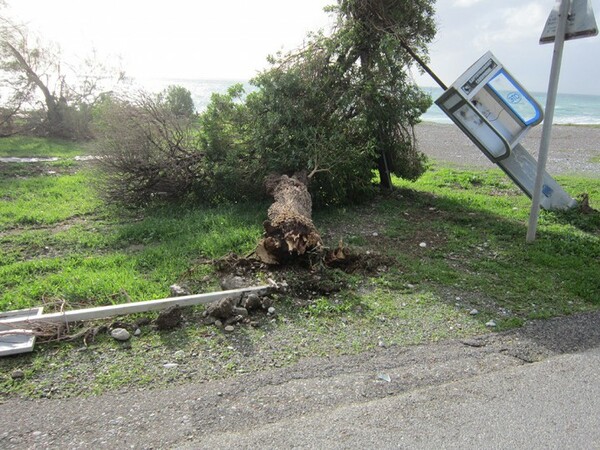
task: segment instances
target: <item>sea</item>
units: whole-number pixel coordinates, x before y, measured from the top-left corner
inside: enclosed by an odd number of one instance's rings
[[[213,93],[225,93],[230,86],[237,83],[241,83],[245,86],[246,92],[251,92],[254,88],[245,80],[226,79],[214,80],[170,79],[160,78],[134,79],[134,83],[151,92],[158,92],[170,85],[179,85],[189,89],[198,112],[203,111],[208,104]],[[557,97],[554,116],[554,123],[559,124],[594,125],[600,125],[600,96],[575,94],[559,93]],[[451,123],[450,119],[434,104],[421,117],[422,121],[441,123]],[[443,93],[442,89],[437,87],[422,87],[423,91],[429,94],[434,101]],[[531,92],[534,98],[544,107],[546,103],[546,93]]]

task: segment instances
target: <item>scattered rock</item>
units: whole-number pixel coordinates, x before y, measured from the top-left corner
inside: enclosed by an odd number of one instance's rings
[[[182,311],[180,307],[176,305],[177,306],[170,307],[160,312],[158,316],[154,322],[158,330],[169,330],[177,327],[181,324],[182,320]]]
[[[188,289],[177,284],[174,284],[170,286],[170,292],[173,297],[190,295],[191,294],[189,290]]]
[[[233,310],[234,314],[244,317],[248,317],[249,313],[247,309],[243,307],[234,307]]]
[[[258,309],[262,307],[261,299],[257,294],[253,293],[252,293],[243,298],[243,299],[241,303],[241,306],[245,308],[249,311],[251,310]]]
[[[475,348],[486,346],[486,343],[487,342],[476,339],[466,339],[461,341],[464,345],[472,347],[477,347]]]
[[[233,325],[229,325],[224,328],[224,330],[227,332],[232,332],[236,329],[235,328]]]
[[[479,311],[477,309],[473,309],[468,313],[471,315],[475,315],[479,314]]]
[[[163,367],[167,369],[175,368],[179,366],[178,365],[177,363],[165,363],[167,364],[163,364]]]
[[[271,297],[265,296],[261,298],[261,304],[263,309],[267,309],[272,306],[273,302],[273,300]]]
[[[208,305],[205,311],[206,315],[225,320],[237,314],[235,313],[235,309],[240,299],[240,295],[236,296],[229,296]]]
[[[129,340],[131,336],[129,332],[126,329],[122,328],[114,328],[111,332],[111,337],[118,341],[125,341]]]
[[[136,330],[134,332],[134,336],[136,336],[136,337],[141,335],[141,333],[142,333],[140,328],[136,328]]]
[[[221,320],[215,320],[214,325],[220,328],[223,327],[223,324]]]
[[[422,242],[418,245],[422,248],[426,248],[427,247],[427,243],[426,242]]]
[[[497,326],[496,322],[493,320],[489,320],[491,321],[488,321],[485,325],[488,327],[492,328]]]
[[[244,318],[244,317],[240,315],[236,315],[231,317],[225,321],[225,326],[231,325],[239,322],[243,320]]]
[[[239,276],[230,276],[223,278],[220,282],[221,288],[224,290],[230,290],[243,288],[247,286],[247,281],[243,278]]]
[[[177,360],[181,360],[185,358],[186,356],[186,354],[184,350],[179,350],[174,353],[174,356]]]
[[[25,378],[25,375],[23,371],[21,370],[14,370],[11,374],[11,378],[14,380],[21,380]]]
[[[268,308],[268,314],[270,315],[274,315],[276,313],[276,309],[272,306]]]
[[[383,381],[390,382],[391,382],[391,378],[388,374],[384,373],[378,373],[377,378]]]

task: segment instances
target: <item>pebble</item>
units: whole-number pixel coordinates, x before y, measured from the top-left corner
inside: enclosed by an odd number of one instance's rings
[[[172,296],[174,297],[179,296],[183,296],[190,295],[190,291],[185,288],[177,284],[174,284],[170,286],[171,297]]]
[[[488,327],[496,327],[497,325],[495,321],[491,320],[485,324]]]
[[[374,237],[378,237],[378,233],[377,232],[373,232],[372,235]]]
[[[174,357],[179,360],[184,359],[186,355],[185,351],[183,350],[179,350],[174,353]]]
[[[418,245],[422,248],[426,248],[427,247],[427,243],[426,242],[422,242]]]
[[[221,286],[224,290],[228,290],[239,289],[248,285],[247,281],[243,278],[239,276],[234,276],[232,277],[227,277],[221,280]]]
[[[11,378],[14,380],[21,380],[25,378],[25,375],[23,371],[21,370],[14,370],[11,374]]]
[[[134,332],[134,336],[140,336],[142,332],[141,333],[141,329],[137,328]]]
[[[224,330],[227,332],[232,332],[236,329],[235,328],[233,325],[229,325],[224,328]]]
[[[275,314],[276,310],[275,308],[271,306],[271,307],[268,308],[268,314],[271,315]]]
[[[239,315],[243,317],[247,317],[249,314],[247,309],[243,307],[234,307],[233,310],[234,314]]]
[[[477,309],[473,309],[468,313],[471,315],[475,315],[479,314],[479,311]]]
[[[177,363],[165,363],[167,364],[163,364],[163,367],[168,369],[173,368],[179,367]]]
[[[115,340],[122,341],[126,341],[130,339],[130,334],[126,329],[122,328],[116,328],[111,331],[111,335]]]
[[[214,325],[217,327],[221,328],[223,325],[222,321],[220,320],[215,320]]]
[[[378,379],[384,381],[389,382],[387,383],[391,382],[391,377],[386,373],[378,373],[377,376]]]

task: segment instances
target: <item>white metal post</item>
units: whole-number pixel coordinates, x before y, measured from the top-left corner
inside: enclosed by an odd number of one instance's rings
[[[542,187],[551,135],[554,112],[563,52],[567,22],[567,18],[571,3],[571,0],[562,0],[560,7],[550,75],[548,89],[545,113],[541,139],[535,183],[526,241],[530,243],[535,240],[540,208],[540,202],[542,191]]]

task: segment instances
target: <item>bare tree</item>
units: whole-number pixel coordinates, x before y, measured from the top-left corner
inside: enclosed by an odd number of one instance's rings
[[[89,108],[109,89],[106,85],[117,83],[125,78],[123,72],[109,67],[99,62],[94,52],[90,58],[83,61],[83,67],[75,68],[63,62],[60,49],[56,44],[44,43],[22,24],[17,23],[5,17],[0,17],[0,80],[1,90],[8,95],[3,102],[4,114],[4,122],[12,121],[15,115],[34,110],[43,112],[41,123],[37,124],[43,133],[55,136],[71,138],[85,138],[90,136],[85,115],[89,115]]]

